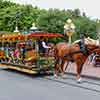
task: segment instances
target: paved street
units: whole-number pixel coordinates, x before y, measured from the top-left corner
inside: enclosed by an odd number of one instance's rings
[[[58,79],[54,79],[52,76],[44,77],[32,77],[32,76],[20,73],[7,70],[4,70],[0,69],[0,100],[91,100],[100,100],[100,81],[95,81],[90,79],[86,79],[84,78],[82,83],[80,84],[76,83],[75,78],[75,77],[67,74],[65,79],[61,79],[60,76]]]

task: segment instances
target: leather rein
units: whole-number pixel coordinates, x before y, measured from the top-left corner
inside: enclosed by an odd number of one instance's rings
[[[73,58],[71,57],[75,54],[81,53],[86,56],[90,55],[89,54],[89,50],[90,51],[94,50],[86,47],[88,46],[85,46],[85,50],[84,52],[81,48],[79,51],[70,52],[64,55],[64,58],[67,57]],[[93,48],[95,49],[99,48],[97,47]],[[80,45],[79,44],[79,46],[80,46]]]

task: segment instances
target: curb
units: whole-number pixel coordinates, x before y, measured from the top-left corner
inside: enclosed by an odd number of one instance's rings
[[[93,76],[87,75],[82,74],[81,76],[85,78],[96,80],[100,81],[100,77]],[[70,74],[68,75],[76,76],[76,74],[71,72],[65,72],[65,74]]]

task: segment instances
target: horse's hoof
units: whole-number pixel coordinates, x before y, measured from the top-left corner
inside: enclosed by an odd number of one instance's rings
[[[56,74],[54,74],[54,78],[58,78]]]
[[[82,79],[80,77],[78,80],[77,78],[77,83],[81,83],[82,81]]]
[[[61,75],[62,79],[65,79],[65,75],[63,74]]]

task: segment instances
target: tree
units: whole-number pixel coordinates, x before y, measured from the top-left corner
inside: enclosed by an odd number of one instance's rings
[[[20,31],[23,31],[24,29],[29,30],[29,29],[34,21],[38,27],[44,31],[50,32],[59,33],[63,34],[64,28],[63,28],[67,19],[70,18],[72,19],[76,27],[76,31],[72,38],[74,40],[78,39],[80,34],[83,33],[87,36],[94,38],[96,38],[96,21],[92,20],[88,17],[86,15],[84,11],[82,16],[81,13],[79,9],[72,10],[70,9],[66,10],[52,9],[47,10],[43,9],[39,9],[38,7],[34,7],[31,5],[22,5],[10,2],[9,0],[0,0],[0,31],[14,31],[16,23],[16,13],[19,12],[21,14],[19,18],[18,19],[18,27]],[[63,39],[55,39],[54,41],[56,42],[61,40]]]
[[[73,12],[73,17],[75,17],[76,18],[81,16],[80,11],[79,9],[75,9]]]

